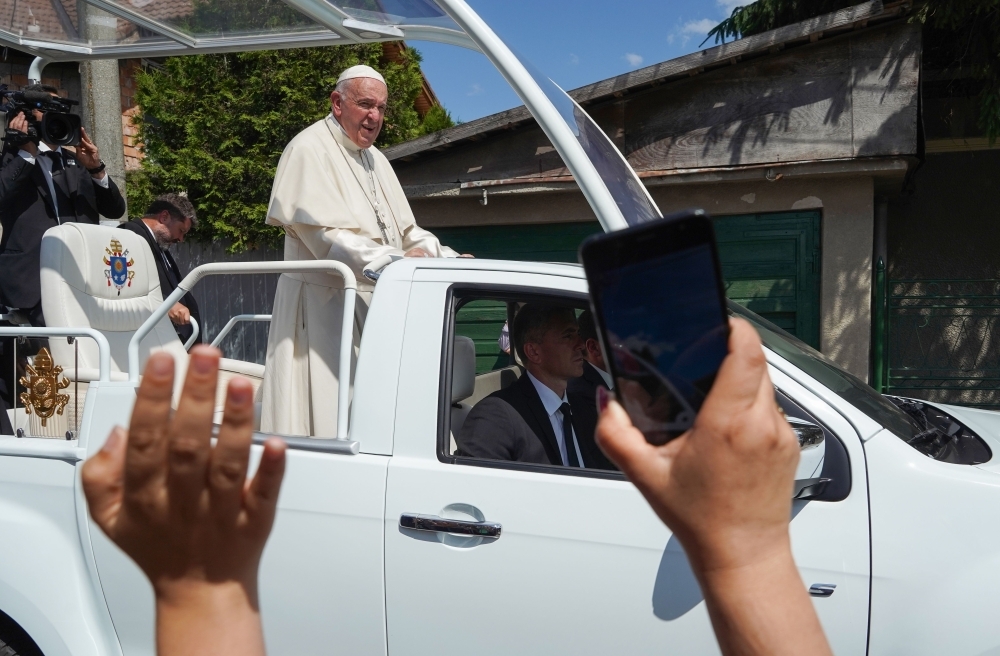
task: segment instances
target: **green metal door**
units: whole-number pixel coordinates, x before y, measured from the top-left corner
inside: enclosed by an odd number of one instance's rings
[[[817,348],[819,344],[820,242],[820,213],[816,211],[715,217],[714,222],[727,296]]]
[[[747,307],[815,347],[819,346],[820,234],[820,212],[808,211],[714,217],[714,222],[728,298]],[[433,230],[443,243],[457,250],[483,258],[531,261],[576,262],[578,246],[584,238],[601,230],[596,222],[559,224],[442,228]],[[456,319],[456,331],[476,340],[478,369],[485,372],[497,359],[499,348],[496,342],[505,319],[499,303],[495,308],[487,302],[478,302],[460,312]]]

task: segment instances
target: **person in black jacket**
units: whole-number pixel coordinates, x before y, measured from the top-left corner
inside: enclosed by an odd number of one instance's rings
[[[603,356],[597,335],[594,320],[590,310],[585,310],[578,318],[579,334],[584,346],[584,355],[583,376],[568,381],[568,393],[579,395],[587,400],[592,405],[596,404],[596,388],[613,389],[614,385]]]
[[[168,249],[170,245],[183,241],[185,236],[197,223],[196,211],[188,198],[175,192],[158,196],[151,204],[142,218],[122,223],[119,228],[131,231],[143,237],[148,243],[156,261],[162,297],[165,298],[174,291],[184,276]],[[168,315],[182,343],[186,343],[193,333],[192,318],[203,328],[197,303],[193,295],[189,292],[169,310]],[[203,341],[203,331],[196,341]]]
[[[29,142],[15,146],[8,141],[0,161],[0,305],[17,310],[21,320],[35,326],[44,326],[40,285],[40,248],[43,234],[50,228],[65,222],[99,223],[100,215],[116,219],[126,212],[126,203],[114,182],[107,173],[96,146],[81,128],[81,141],[74,151],[50,144]],[[13,338],[0,340],[3,352],[0,363],[0,396],[11,408],[17,392],[13,342]],[[20,113],[10,120],[9,128],[24,133],[28,131],[28,120]],[[56,89],[48,85],[30,85],[23,90],[56,94]],[[36,350],[41,342],[33,340],[22,352]],[[44,113],[35,110],[34,119],[41,121]]]
[[[2,230],[0,241],[0,303],[10,308],[20,309],[33,326],[44,326],[41,304],[39,252],[43,233],[50,228],[65,222],[99,223],[100,216],[118,218],[126,211],[126,203],[114,182],[107,173],[96,146],[81,128],[81,141],[74,152],[42,142],[37,144],[31,142],[5,149],[0,166],[0,223]],[[11,129],[27,133],[28,123],[20,112],[10,123]],[[55,88],[47,85],[31,85],[24,90],[55,92]],[[42,113],[35,110],[35,118],[41,121]]]
[[[511,332],[511,341],[526,370],[515,383],[486,397],[471,410],[455,439],[461,455],[503,460],[599,469],[615,469],[597,446],[594,438],[597,416],[596,404],[566,390],[569,380],[582,375],[584,363],[582,345],[573,307],[532,301],[524,305],[515,317]]]

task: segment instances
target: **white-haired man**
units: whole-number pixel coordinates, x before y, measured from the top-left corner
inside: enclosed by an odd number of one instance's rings
[[[354,327],[354,343],[357,348],[373,287],[362,273],[365,266],[386,253],[410,257],[455,257],[460,254],[440,244],[435,235],[418,227],[400,185],[387,159],[373,146],[383,124],[389,94],[384,78],[371,67],[359,65],[343,71],[331,96],[331,114],[299,133],[286,147],[278,164],[266,222],[285,228],[284,260],[339,260],[353,269],[359,285]],[[282,274],[277,285],[271,321],[262,394],[261,431],[282,434],[332,437],[336,435],[339,353],[344,291],[340,277],[323,273]]]

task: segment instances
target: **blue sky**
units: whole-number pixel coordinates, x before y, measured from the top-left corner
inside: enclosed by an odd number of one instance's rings
[[[707,31],[730,13],[733,8],[750,0],[629,0],[615,3],[589,0],[468,0],[470,4],[509,45],[567,90],[696,51]],[[424,55],[423,70],[438,97],[455,119],[469,121],[519,105],[519,99],[483,55],[461,48],[414,40],[411,44]]]

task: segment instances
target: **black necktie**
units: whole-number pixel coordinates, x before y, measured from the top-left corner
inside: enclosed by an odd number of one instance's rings
[[[51,172],[54,173],[63,169],[64,167],[61,152],[57,151],[52,150],[41,153],[50,159],[52,163],[51,168]]]
[[[571,407],[569,403],[563,403],[560,409],[563,416],[563,429],[564,441],[566,449],[568,466],[573,467],[580,467],[580,463],[577,454],[573,435],[572,416]]]

